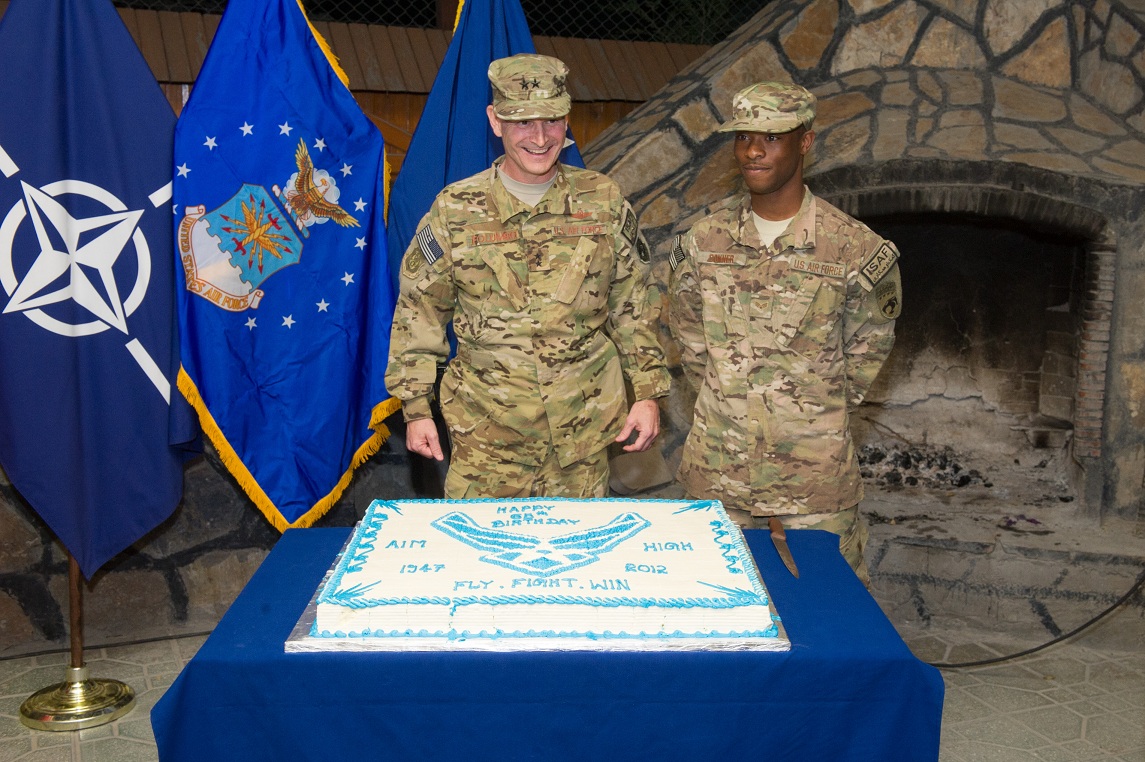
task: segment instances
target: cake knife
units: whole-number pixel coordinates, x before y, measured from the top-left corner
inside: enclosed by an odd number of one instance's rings
[[[799,578],[799,572],[788,545],[786,539],[785,531],[781,522],[778,517],[773,516],[768,518],[768,524],[770,531],[772,541],[780,557],[787,569],[791,572],[794,577]]]

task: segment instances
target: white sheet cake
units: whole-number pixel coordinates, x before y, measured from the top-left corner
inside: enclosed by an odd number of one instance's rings
[[[374,501],[316,595],[316,615],[309,631],[287,642],[287,650],[366,650],[739,649],[786,650],[790,647],[739,528],[730,521],[719,502],[615,499],[591,500],[537,498],[512,500],[431,501],[427,500]]]

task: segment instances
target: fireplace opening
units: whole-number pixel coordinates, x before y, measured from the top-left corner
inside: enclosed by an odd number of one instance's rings
[[[1086,312],[1093,293],[1087,280],[1087,243],[1082,239],[1004,219],[952,214],[908,214],[865,219],[875,231],[895,242],[900,251],[904,306],[896,327],[896,346],[855,418],[854,432],[867,485],[888,489],[917,485],[947,490],[978,486],[981,493],[1029,504],[1073,501],[1082,488],[1073,449],[1078,410],[1079,374]]]

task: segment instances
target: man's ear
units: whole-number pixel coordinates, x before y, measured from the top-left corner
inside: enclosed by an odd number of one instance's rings
[[[502,130],[501,121],[495,114],[493,106],[489,105],[486,112],[492,129],[496,137],[502,137]]]
[[[807,129],[801,137],[800,142],[800,149],[801,155],[805,155],[808,153],[814,142],[815,134],[812,130]]]

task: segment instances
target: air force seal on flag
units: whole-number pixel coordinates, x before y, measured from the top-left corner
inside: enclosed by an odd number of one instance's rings
[[[208,212],[202,207],[188,207],[178,231],[179,254],[183,264],[188,290],[227,310],[236,312],[257,307],[264,293],[260,288],[263,282],[280,269],[299,262],[303,248],[301,239],[287,220],[289,216],[276,204],[272,195],[262,186],[244,184],[237,193],[213,211]]]
[[[236,312],[257,308],[264,294],[261,285],[276,272],[301,260],[304,238],[308,238],[312,226],[332,220],[342,227],[359,227],[358,221],[337,203],[341,192],[334,177],[325,170],[315,170],[304,142],[300,141],[294,157],[298,170],[287,179],[285,192],[276,184],[269,191],[261,185],[244,183],[234,195],[210,213],[202,206],[188,206],[178,231],[178,245],[188,290],[227,310]]]

